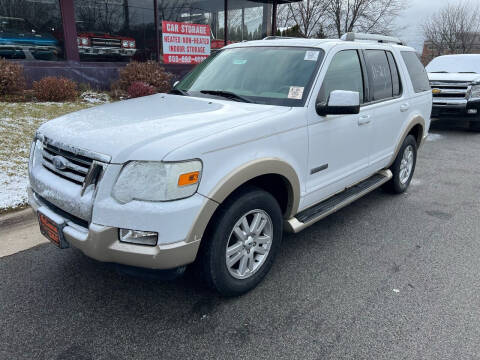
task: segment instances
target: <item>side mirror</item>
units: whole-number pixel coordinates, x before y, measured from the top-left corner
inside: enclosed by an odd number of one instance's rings
[[[174,88],[178,85],[180,81],[175,81],[173,85]]]
[[[319,116],[335,115],[343,115],[360,114],[360,93],[358,92],[340,90],[336,90],[331,92],[327,104],[323,103],[316,103],[316,110]]]

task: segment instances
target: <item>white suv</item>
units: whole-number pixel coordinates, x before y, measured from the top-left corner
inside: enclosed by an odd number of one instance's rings
[[[96,260],[154,269],[173,269],[196,263],[208,283],[224,295],[238,295],[255,287],[270,269],[280,246],[283,230],[298,232],[383,184],[397,194],[406,191],[413,175],[418,150],[429,130],[432,96],[426,73],[413,49],[397,44],[394,38],[349,34],[342,40],[268,39],[230,45],[200,64],[178,84],[170,94],[162,94],[109,104],[60,117],[41,126],[32,147],[30,163],[30,204],[38,214],[41,232],[62,249],[71,245]]]

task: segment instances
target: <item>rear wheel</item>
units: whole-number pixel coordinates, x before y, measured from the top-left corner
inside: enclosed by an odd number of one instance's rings
[[[254,288],[265,276],[271,268],[282,238],[282,216],[280,208],[274,197],[265,191],[255,188],[249,188],[233,196],[224,203],[209,227],[206,239],[207,243],[203,244],[201,257],[203,276],[208,284],[224,296],[238,296]]]
[[[393,177],[386,185],[387,190],[397,194],[405,192],[409,186],[414,173],[417,157],[417,143],[413,135],[408,135],[405,139],[393,164],[389,169],[392,171]]]

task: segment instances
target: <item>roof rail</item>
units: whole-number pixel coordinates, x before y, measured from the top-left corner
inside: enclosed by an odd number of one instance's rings
[[[372,41],[380,43],[391,43],[399,45],[405,45],[405,43],[401,40],[399,38],[381,35],[350,32],[345,34],[341,37],[341,40],[348,41]]]
[[[289,39],[298,39],[295,37],[291,37],[275,36],[268,36],[262,39],[265,40],[272,40]]]

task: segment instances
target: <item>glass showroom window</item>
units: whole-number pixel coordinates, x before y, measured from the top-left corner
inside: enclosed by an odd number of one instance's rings
[[[75,5],[77,32],[77,42],[81,61],[122,61],[127,62],[131,60],[143,61],[155,58],[155,42],[154,9],[152,0],[76,0]]]
[[[202,24],[210,26],[212,39],[211,44],[212,49],[220,48],[224,46],[224,0],[158,0],[159,12],[159,21],[165,20],[170,21],[183,22],[195,24]]]
[[[57,60],[63,58],[63,37],[62,24],[58,0],[2,0],[0,3],[0,56],[9,59],[42,60]]]
[[[240,0],[238,1],[230,1],[228,11],[228,38],[229,42],[235,42],[261,39],[267,36],[271,28],[272,6],[271,4],[262,4],[261,2],[255,1]]]

